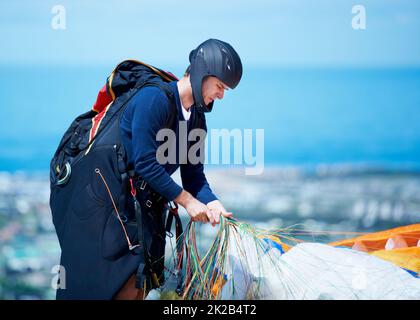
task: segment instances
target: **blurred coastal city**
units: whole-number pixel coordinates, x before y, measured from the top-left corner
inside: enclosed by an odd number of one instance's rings
[[[293,167],[279,167],[267,168],[261,176],[245,176],[242,169],[226,169],[208,170],[207,177],[214,191],[220,198],[228,210],[232,211],[237,219],[243,220],[263,228],[284,228],[292,226],[314,235],[306,241],[327,242],[345,237],[345,232],[370,232],[420,222],[420,172],[406,170],[402,171],[350,166],[330,166],[322,165],[310,170]],[[49,203],[49,182],[47,174],[1,172],[0,177],[0,299],[55,299],[55,292],[51,285],[54,275],[52,268],[59,263],[60,249],[51,218]],[[207,225],[201,225],[197,229],[201,251],[209,248],[217,229]],[[338,232],[338,234],[321,236],[319,232]],[[184,211],[184,221],[188,220]]]

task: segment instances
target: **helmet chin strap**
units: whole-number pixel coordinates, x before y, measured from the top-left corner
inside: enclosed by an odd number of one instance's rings
[[[214,101],[212,101],[212,102],[207,105],[206,104],[206,109],[210,111],[207,112],[211,112],[213,108]]]
[[[195,94],[193,89],[193,95],[194,105],[199,112],[205,112],[207,113],[212,111],[213,107],[214,101],[213,101],[207,105],[205,104],[204,99],[203,97],[201,100],[201,102],[196,100]]]
[[[194,104],[199,112],[210,112],[213,104],[206,105],[203,98],[202,93],[202,84],[205,76],[208,74],[207,67],[202,59],[198,59],[198,61],[194,61],[194,64],[191,70],[190,77],[190,84],[191,82]]]

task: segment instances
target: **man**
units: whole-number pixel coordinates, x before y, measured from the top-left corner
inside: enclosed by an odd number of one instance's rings
[[[126,150],[129,165],[135,169],[135,173],[139,176],[156,192],[169,201],[173,201],[184,207],[193,221],[209,222],[213,225],[220,223],[220,215],[228,217],[233,214],[228,212],[212,191],[206,179],[203,169],[203,163],[192,164],[189,158],[185,163],[159,163],[157,155],[159,145],[157,137],[159,130],[166,128],[168,120],[176,109],[176,120],[169,127],[179,138],[180,132],[180,121],[186,121],[188,133],[195,129],[207,130],[204,113],[210,112],[216,99],[223,99],[225,90],[234,89],[238,84],[242,75],[242,65],[238,54],[228,43],[214,39],[209,39],[198,46],[189,56],[190,65],[185,74],[179,81],[170,82],[169,87],[174,99],[169,98],[159,87],[153,86],[142,88],[130,101],[125,110],[120,123],[121,137]],[[135,275],[133,275],[116,296],[117,299],[133,299],[142,297],[142,292],[134,287]],[[170,175],[180,168],[183,188],[174,182]],[[163,227],[153,233],[161,233],[161,238],[164,238]],[[177,143],[177,155],[182,152]],[[180,156],[185,158],[189,150],[184,150],[185,154]],[[164,248],[164,239],[158,247]],[[150,222],[150,226],[157,224]],[[160,225],[164,218],[159,220]],[[151,240],[157,242],[158,238]]]

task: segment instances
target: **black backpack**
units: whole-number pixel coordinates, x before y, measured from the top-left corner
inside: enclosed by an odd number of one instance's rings
[[[129,205],[131,168],[127,166],[125,151],[120,139],[120,119],[127,103],[144,86],[156,86],[162,89],[171,100],[173,97],[167,83],[178,79],[172,74],[134,60],[126,60],[119,64],[108,78],[106,84],[99,93],[96,103],[90,111],[77,117],[65,133],[51,161],[50,168],[50,205],[54,224],[62,251],[61,264],[65,273],[59,275],[60,281],[56,299],[111,299],[122,285],[136,271],[143,260],[136,248],[139,244],[138,225],[134,221]],[[169,123],[177,119],[177,111],[173,110]]]

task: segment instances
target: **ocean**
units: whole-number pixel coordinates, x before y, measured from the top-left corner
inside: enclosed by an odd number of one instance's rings
[[[249,68],[245,67],[242,81],[236,89],[227,92],[223,101],[216,101],[213,112],[207,115],[208,129],[264,129],[264,161],[267,166],[288,165],[308,166],[320,164],[364,164],[398,168],[420,168],[420,69],[319,69]],[[90,67],[74,66],[4,66],[0,66],[0,94],[2,101],[0,112],[0,171],[45,171],[62,135],[76,116],[90,109],[113,66]],[[178,75],[182,75],[183,68],[165,68]]]

